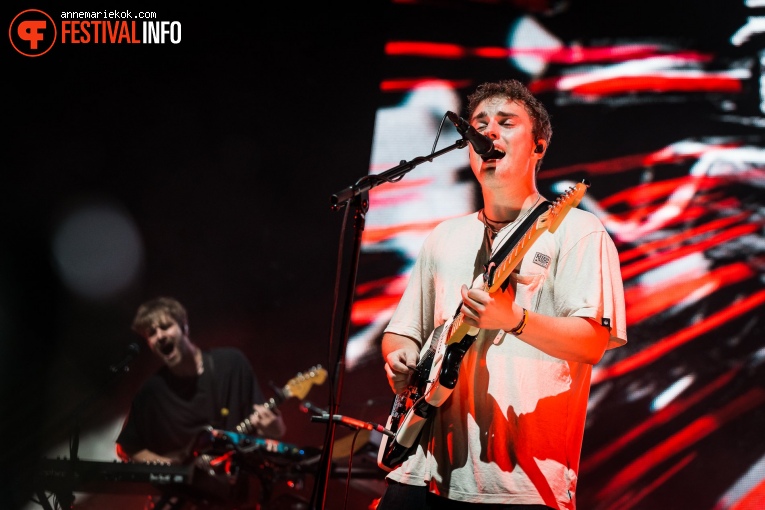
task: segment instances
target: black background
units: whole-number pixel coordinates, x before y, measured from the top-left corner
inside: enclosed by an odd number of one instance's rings
[[[279,387],[299,372],[318,364],[326,366],[339,350],[330,343],[334,288],[343,212],[330,210],[330,196],[367,173],[380,76],[378,72],[383,46],[384,2],[374,1],[352,8],[298,2],[248,8],[212,4],[191,8],[139,7],[157,12],[160,20],[182,22],[182,42],[177,45],[61,45],[37,58],[22,57],[7,43],[3,51],[5,141],[0,260],[0,313],[3,436],[9,439],[4,464],[13,505],[24,501],[27,487],[16,483],[47,448],[68,437],[78,415],[83,429],[101,425],[124,411],[137,384],[158,365],[128,328],[138,303],[155,295],[173,295],[188,307],[192,338],[204,348],[220,344],[240,347],[249,357],[268,396],[270,380]],[[74,295],[59,281],[52,266],[51,239],[58,218],[72,205],[88,199],[106,199],[123,207],[141,232],[145,256],[139,280],[119,296],[90,301]],[[291,401],[282,405],[289,430],[285,440],[303,446],[322,446],[326,425],[314,423]],[[126,345],[137,340],[143,349],[126,376],[110,383],[109,365],[121,359]],[[374,374],[378,389],[359,387],[342,395],[351,404],[389,391],[381,369]],[[93,7],[68,5],[50,8],[37,4],[6,8],[6,24],[21,10],[35,7],[51,14]],[[327,405],[328,383],[311,394],[319,406]]]

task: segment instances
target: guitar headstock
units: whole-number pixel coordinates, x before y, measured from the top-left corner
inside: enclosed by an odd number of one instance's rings
[[[562,193],[558,196],[550,207],[548,220],[549,222],[548,231],[554,233],[570,209],[577,207],[590,185],[586,179],[583,180]]]
[[[320,365],[315,365],[305,372],[298,373],[294,378],[290,379],[282,390],[286,397],[295,397],[301,400],[304,399],[314,384],[322,385],[327,377],[327,371]]]

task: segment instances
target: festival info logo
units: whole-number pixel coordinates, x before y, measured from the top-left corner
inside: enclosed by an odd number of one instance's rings
[[[60,24],[58,28],[52,18],[42,10],[30,9],[19,13],[12,21],[9,30],[10,43],[20,54],[30,57],[40,56],[48,52],[57,41],[63,45],[156,44],[172,44],[176,45],[181,43],[181,23],[177,21],[156,21],[157,13],[149,11],[134,12],[113,10],[93,11],[62,11]]]
[[[9,30],[9,35],[11,43],[16,50],[22,55],[30,57],[37,57],[46,53],[52,48],[56,41],[57,37],[57,31],[56,26],[52,18],[44,12],[39,10],[31,9],[19,13],[12,21]]]

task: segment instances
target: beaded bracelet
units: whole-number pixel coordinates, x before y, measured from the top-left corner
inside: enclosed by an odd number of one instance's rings
[[[528,313],[527,309],[523,308],[523,316],[519,324],[513,329],[508,332],[512,334],[517,336],[521,334],[527,323],[528,317]]]

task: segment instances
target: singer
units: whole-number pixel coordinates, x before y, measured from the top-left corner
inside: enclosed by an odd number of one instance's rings
[[[221,347],[204,351],[191,341],[186,308],[174,298],[160,297],[148,301],[139,306],[132,325],[134,331],[145,338],[149,348],[162,362],[163,366],[145,382],[134,399],[116,442],[118,456],[126,461],[181,464],[188,463],[194,439],[207,427],[233,431],[243,422],[246,427],[245,433],[275,439],[282,437],[287,430],[278,409],[269,409],[262,404],[266,401],[249,361],[239,349]],[[175,504],[173,510],[187,507]]]
[[[424,243],[403,296],[385,330],[381,345],[388,381],[396,395],[406,392],[431,342],[440,342],[437,328],[458,314],[476,335],[458,365],[456,385],[446,400],[433,408],[410,455],[387,474],[387,488],[377,510],[496,509],[576,509],[577,480],[592,368],[607,350],[627,343],[623,288],[618,255],[612,239],[596,216],[581,209],[571,208],[554,232],[543,231],[507,278],[509,285],[489,293],[482,284],[488,261],[516,231],[533,219],[532,210],[549,203],[537,188],[536,176],[551,142],[552,128],[545,106],[518,80],[482,83],[468,96],[466,125],[461,132],[470,142],[469,163],[481,190],[483,208],[471,214],[447,220],[436,226]],[[463,119],[453,114],[451,120],[459,125]],[[491,141],[492,147],[485,147],[480,136]]]

